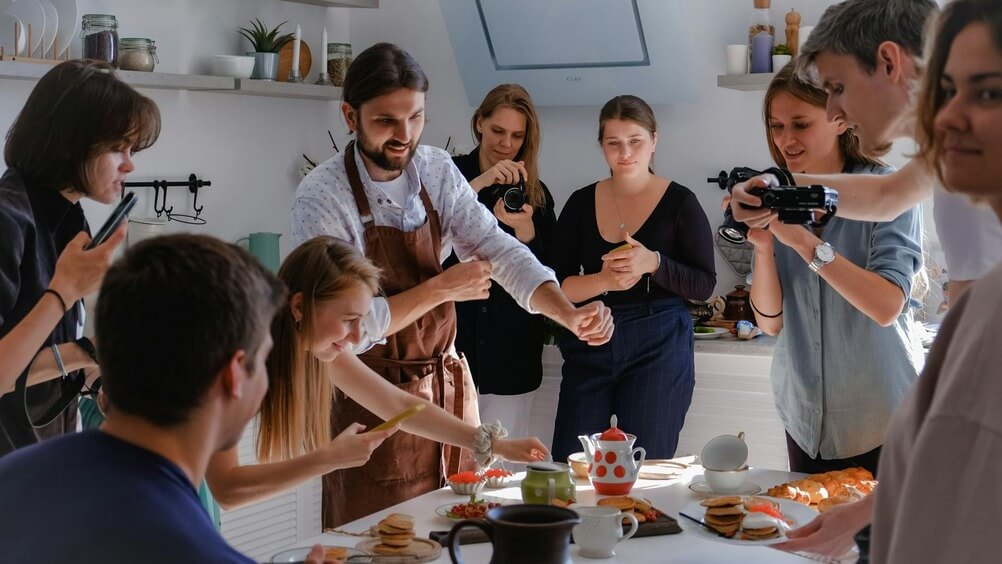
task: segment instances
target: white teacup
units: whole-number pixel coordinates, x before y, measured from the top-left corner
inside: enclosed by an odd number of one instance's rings
[[[722,471],[709,469],[704,469],[704,477],[707,484],[714,493],[721,494],[731,494],[739,492],[746,483],[748,467],[746,466],[737,470]]]
[[[617,508],[605,506],[574,507],[581,519],[581,523],[575,526],[573,530],[574,541],[579,546],[579,555],[589,558],[609,558],[615,556],[614,548],[621,541],[631,538],[637,532],[638,522],[632,512],[624,514]],[[622,520],[625,516],[631,524],[630,530],[624,535],[622,528]]]

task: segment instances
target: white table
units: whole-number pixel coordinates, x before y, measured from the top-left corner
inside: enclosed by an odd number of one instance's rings
[[[812,561],[803,557],[763,546],[735,546],[713,541],[688,531],[679,534],[629,539],[616,547],[617,556],[611,559],[597,560],[581,557],[573,544],[570,551],[575,563],[652,563],[669,562],[676,564],[740,563],[745,564],[768,563],[800,563]],[[435,509],[442,505],[467,501],[468,497],[454,494],[447,487],[415,498],[345,525],[341,529],[353,532],[363,532],[390,513],[404,513],[414,516],[416,534],[426,537],[432,531],[449,529],[453,522],[435,514]],[[702,498],[686,487],[703,473],[701,467],[693,465],[676,480],[638,480],[632,494],[650,499],[656,507],[673,517],[688,504]],[[783,471],[757,470],[749,471],[749,480],[765,488],[802,476]],[[303,541],[291,548],[316,544],[354,546],[363,538],[331,533],[326,533]],[[461,549],[465,562],[473,564],[486,563],[490,560],[491,544],[483,543],[462,545]],[[481,496],[491,500],[498,498],[509,503],[520,502],[520,491],[516,480],[511,487],[498,490],[483,489]],[[598,498],[588,481],[577,480],[577,500],[579,504],[594,505]],[[443,547],[442,557],[435,562],[450,562],[447,548]]]

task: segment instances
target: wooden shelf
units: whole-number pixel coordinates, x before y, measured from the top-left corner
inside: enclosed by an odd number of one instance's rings
[[[236,79],[235,88],[229,93],[246,95],[280,97],[334,101],[340,100],[342,89],[329,85],[318,85],[310,83],[294,83],[244,79]]]
[[[774,73],[755,73],[756,74],[720,75],[717,76],[717,86],[723,88],[742,91],[765,91],[775,75]]]
[[[360,8],[372,8],[374,9],[379,7],[379,0],[284,0],[290,2],[307,4],[325,7],[337,7]]]
[[[134,71],[117,71],[118,76],[125,82],[137,88],[177,90],[233,90],[235,86],[235,79],[227,77]],[[12,61],[0,61],[0,79],[8,79],[36,81],[54,67],[46,64],[27,63]]]
[[[341,97],[341,88],[328,85],[318,85],[310,83],[299,83],[277,82],[204,75],[194,75],[167,73],[132,71],[117,71],[118,76],[125,82],[139,89],[155,89],[217,92],[259,96],[330,101],[338,101]],[[36,81],[53,67],[49,65],[9,61],[0,61],[0,80],[5,79]]]

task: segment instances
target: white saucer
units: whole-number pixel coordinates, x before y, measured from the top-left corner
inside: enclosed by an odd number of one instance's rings
[[[752,482],[746,482],[740,490],[723,493],[713,491],[705,481],[694,481],[688,486],[690,490],[696,493],[707,495],[752,495],[760,493],[762,489],[760,486]]]

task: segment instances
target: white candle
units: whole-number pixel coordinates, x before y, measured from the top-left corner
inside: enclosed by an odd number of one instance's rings
[[[322,36],[322,40],[320,53],[323,55],[322,60],[324,63],[321,69],[321,72],[326,72],[327,48],[328,40],[328,36],[326,26],[324,26]]]
[[[298,74],[298,70],[300,65],[300,52],[301,30],[301,26],[297,24],[297,26],[293,41],[292,70],[293,74]]]

